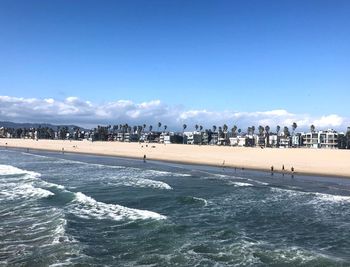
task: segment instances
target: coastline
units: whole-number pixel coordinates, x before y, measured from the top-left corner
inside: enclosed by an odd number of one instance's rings
[[[218,167],[224,167],[271,172],[270,168],[274,165],[274,172],[279,173],[292,174],[291,170],[292,166],[295,170],[294,174],[311,175],[350,178],[350,150],[324,149],[289,148],[290,149],[268,148],[231,147],[215,146],[206,146],[174,144],[140,143],[102,142],[58,140],[7,139],[0,139],[0,147],[17,148],[49,151],[62,153],[62,147],[64,152],[73,153],[88,154],[106,156],[113,156],[143,160],[143,156],[146,155],[146,160],[154,160],[166,162],[186,164],[203,165]],[[284,164],[285,170],[281,171]]]

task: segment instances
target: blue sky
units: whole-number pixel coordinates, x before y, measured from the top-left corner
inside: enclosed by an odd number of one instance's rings
[[[92,101],[95,105],[122,100],[128,100],[138,104],[158,100],[171,109],[194,110],[204,110],[212,112],[261,112],[275,110],[285,110],[294,114],[305,114],[316,119],[332,114],[350,118],[348,99],[350,79],[350,1],[344,1],[169,1],[76,1],[54,0],[50,1],[2,0],[0,4],[0,84],[0,95],[21,98],[52,99],[63,102],[69,97],[74,96],[85,101]]]

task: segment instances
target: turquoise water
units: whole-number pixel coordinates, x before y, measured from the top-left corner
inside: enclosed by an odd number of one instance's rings
[[[0,150],[0,266],[166,266],[350,266],[350,180],[337,178],[271,175],[267,173],[200,166],[182,165],[104,157],[31,151],[27,153],[20,150]]]

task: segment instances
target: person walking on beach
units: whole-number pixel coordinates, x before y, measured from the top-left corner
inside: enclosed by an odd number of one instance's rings
[[[146,160],[146,155],[144,155],[143,157],[143,161],[145,164]]]
[[[274,170],[274,166],[272,164],[271,169],[271,175],[273,175]]]

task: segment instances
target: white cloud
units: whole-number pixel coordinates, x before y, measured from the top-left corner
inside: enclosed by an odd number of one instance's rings
[[[329,126],[334,127],[338,127],[342,125],[345,119],[335,114],[332,114],[327,116],[322,116],[321,118],[317,119],[313,122],[313,124],[318,126],[319,127],[325,127]]]
[[[225,123],[230,127],[236,125],[244,131],[249,126],[269,125],[273,131],[277,125],[284,126],[291,126],[293,122],[297,123],[300,130],[307,130],[313,123],[318,129],[332,128],[343,130],[350,124],[350,120],[335,114],[327,114],[317,117],[306,114],[295,114],[283,109],[265,111],[247,112],[240,112],[227,110],[223,111],[186,109],[182,107],[172,106],[167,105],[159,100],[154,100],[147,102],[138,103],[128,100],[118,100],[105,103],[96,103],[83,100],[77,97],[72,96],[63,100],[53,99],[24,98],[5,96],[0,96],[0,120],[7,120],[21,122],[37,122],[62,123],[76,124],[87,127],[91,127],[101,124],[114,124],[127,123],[131,125],[152,124],[155,128],[159,120],[163,125],[167,124],[169,129],[179,130],[185,122],[188,126],[188,129],[192,129],[196,123],[201,125],[205,128],[212,128],[213,125],[219,126]]]

